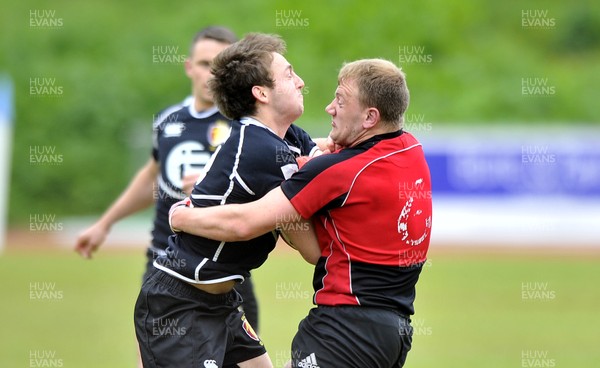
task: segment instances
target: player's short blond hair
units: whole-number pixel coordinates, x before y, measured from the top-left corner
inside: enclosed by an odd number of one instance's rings
[[[403,116],[409,104],[410,95],[407,86],[404,72],[398,67],[391,62],[383,59],[364,59],[344,64],[338,75],[338,83],[342,83],[351,81],[355,83],[358,88],[358,95],[359,103],[365,107],[374,107],[380,112],[381,120],[385,123],[394,125],[400,128],[403,126]]]

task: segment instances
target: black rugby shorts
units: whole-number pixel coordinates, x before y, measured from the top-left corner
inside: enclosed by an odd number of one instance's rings
[[[155,268],[143,284],[135,306],[135,328],[144,368],[173,367],[235,367],[237,363],[257,357],[266,352],[262,342],[251,327],[240,307],[242,300],[239,294],[234,290],[228,293],[216,295],[204,292],[183,281],[171,276]]]

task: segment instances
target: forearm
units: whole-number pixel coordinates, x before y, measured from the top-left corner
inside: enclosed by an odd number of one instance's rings
[[[285,196],[279,187],[274,189],[259,200],[243,204],[232,204],[202,208],[193,208],[179,207],[172,211],[170,222],[172,228],[187,233],[212,239],[226,241],[242,241],[252,239],[275,229],[285,219],[299,217],[294,208]]]
[[[297,250],[308,263],[312,264],[316,264],[321,255],[321,252],[313,225],[311,220],[300,219],[299,221],[285,224],[282,230],[282,237],[291,247]]]
[[[216,240],[225,241],[241,241],[253,238],[252,234],[248,233],[247,227],[243,219],[243,212],[239,210],[240,205],[236,204],[231,205],[197,208],[179,207],[172,211],[170,218],[170,222],[172,229],[194,235]]]

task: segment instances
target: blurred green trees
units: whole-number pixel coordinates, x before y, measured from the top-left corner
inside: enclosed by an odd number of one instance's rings
[[[411,100],[409,120],[432,123],[432,127],[448,124],[464,126],[483,123],[538,124],[541,130],[547,124],[600,123],[600,113],[597,106],[600,77],[600,4],[590,1],[483,2],[472,0],[450,3],[438,0],[408,2],[370,1],[241,1],[127,2],[111,0],[86,3],[63,1],[30,1],[6,3],[0,15],[1,39],[0,70],[10,73],[15,87],[16,113],[14,135],[9,218],[13,224],[27,223],[31,214],[79,215],[100,213],[125,186],[132,174],[150,155],[152,116],[162,108],[183,99],[190,89],[180,61],[187,53],[189,41],[197,30],[209,24],[225,24],[240,34],[256,31],[281,34],[288,43],[287,57],[305,82],[305,113],[298,123],[316,136],[327,135],[329,120],[323,109],[332,97],[338,69],[344,61],[378,56],[400,64],[408,75]],[[46,162],[35,158],[45,154]]]

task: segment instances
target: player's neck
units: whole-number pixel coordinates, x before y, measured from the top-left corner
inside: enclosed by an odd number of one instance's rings
[[[358,145],[372,138],[377,135],[379,135],[396,132],[401,128],[393,126],[380,123],[377,126],[370,129],[363,130],[361,134],[356,138],[354,142],[349,145],[349,147],[353,147]]]
[[[195,98],[194,101],[194,108],[196,112],[202,112],[211,108],[214,107],[214,103],[210,103],[201,99],[197,98]]]
[[[250,116],[252,118],[258,121],[269,128],[273,132],[278,136],[283,139],[287,131],[291,124],[291,122],[288,123],[284,122],[277,122],[270,117],[263,114],[258,113],[258,114]]]

